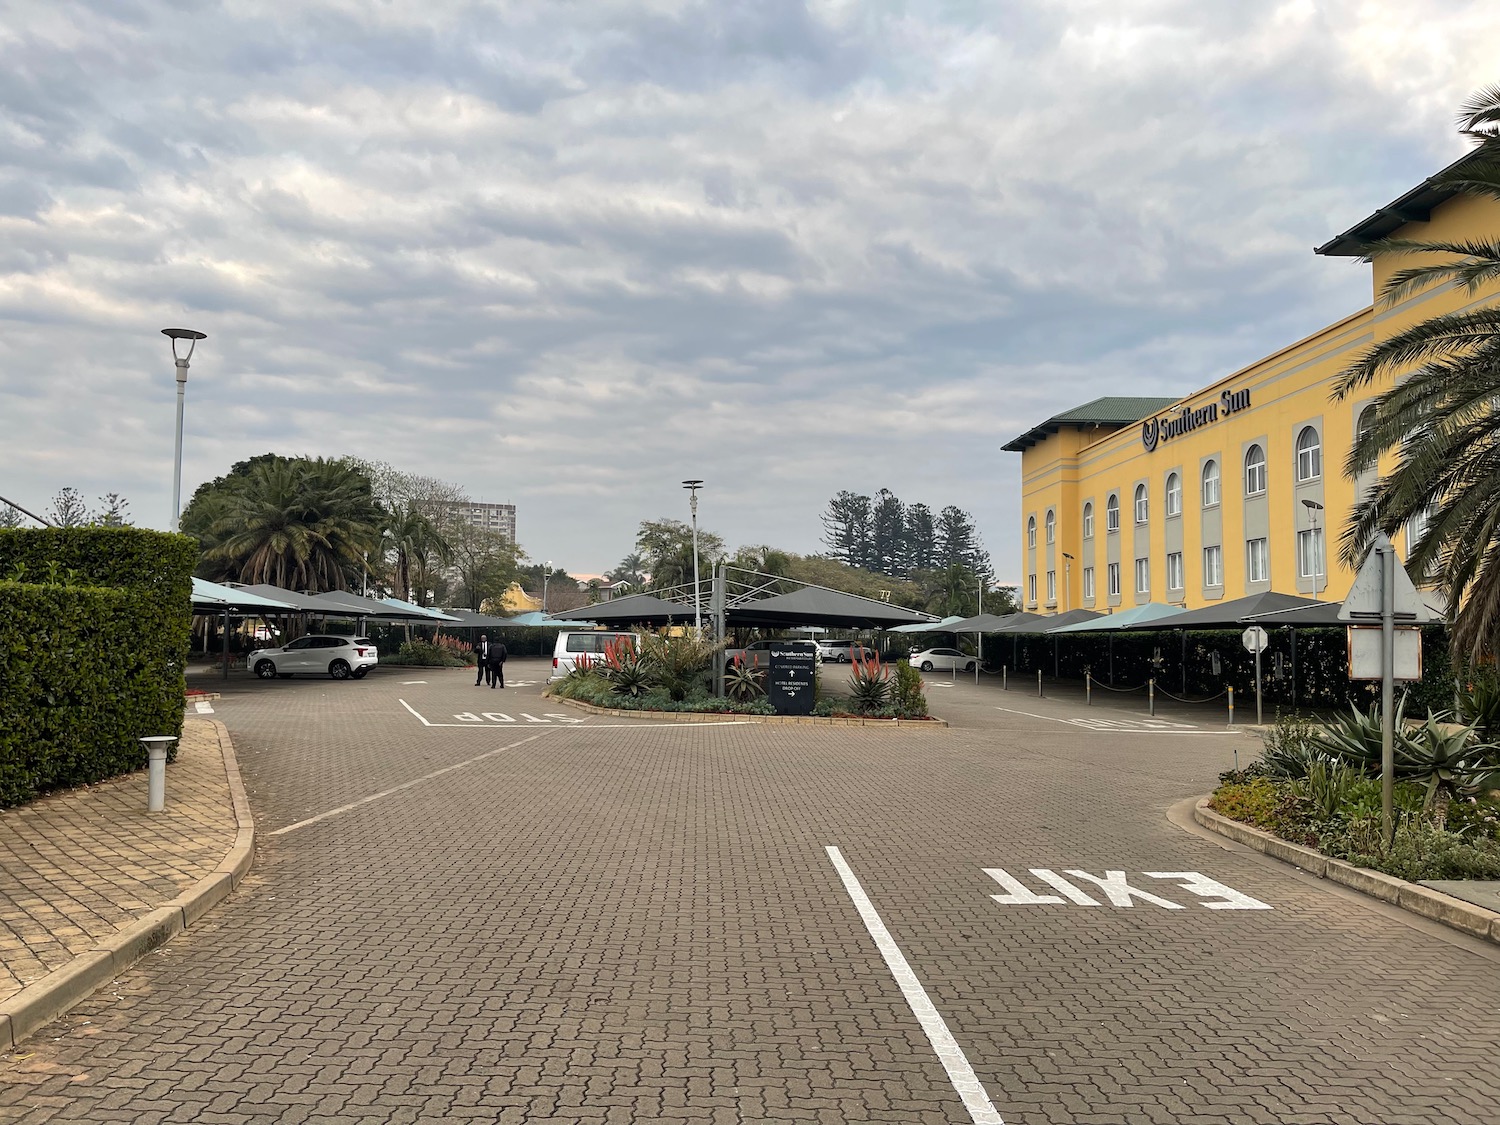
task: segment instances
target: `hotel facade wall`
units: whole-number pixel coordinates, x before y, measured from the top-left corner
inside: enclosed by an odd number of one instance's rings
[[[1422,293],[1392,308],[1367,308],[1208,386],[1144,421],[1109,432],[1065,425],[1022,453],[1024,606],[1034,612],[1059,612],[1081,607],[1102,611],[1155,601],[1196,607],[1270,590],[1341,601],[1355,576],[1340,560],[1341,538],[1360,490],[1373,484],[1375,473],[1350,481],[1343,469],[1363,412],[1384,387],[1375,385],[1340,403],[1330,398],[1331,381],[1361,350],[1422,318],[1496,301],[1494,291],[1476,297],[1446,286]],[[1406,224],[1397,237],[1412,239],[1455,239],[1500,235],[1500,203],[1460,196],[1437,207],[1428,222]],[[1379,258],[1372,265],[1375,290],[1393,270],[1411,263],[1412,258]],[[1175,432],[1169,423],[1187,410],[1194,424]],[[1409,532],[1395,537],[1404,558]]]

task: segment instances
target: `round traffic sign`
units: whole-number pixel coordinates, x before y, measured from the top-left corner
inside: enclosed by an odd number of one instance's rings
[[[1248,652],[1253,653],[1263,651],[1268,647],[1269,635],[1263,627],[1253,624],[1242,633],[1242,643]]]

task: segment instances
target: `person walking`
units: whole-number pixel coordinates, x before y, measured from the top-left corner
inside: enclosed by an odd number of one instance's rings
[[[506,646],[502,640],[496,642],[491,648],[491,687],[504,688],[504,666],[508,653]]]
[[[493,647],[489,644],[486,634],[481,634],[475,649],[476,657],[476,687],[485,682],[490,682],[493,687]]]

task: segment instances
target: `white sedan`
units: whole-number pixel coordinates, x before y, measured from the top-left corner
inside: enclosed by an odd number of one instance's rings
[[[976,665],[976,658],[953,648],[932,648],[912,653],[908,659],[908,664],[923,671],[972,671]]]
[[[361,679],[379,662],[376,647],[368,638],[337,635],[313,635],[302,637],[278,648],[257,650],[248,655],[247,666],[261,679],[286,678],[294,674],[327,674],[336,679]]]

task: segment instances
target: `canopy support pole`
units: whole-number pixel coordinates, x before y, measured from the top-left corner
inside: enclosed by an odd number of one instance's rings
[[[229,677],[230,657],[230,644],[229,639],[230,619],[229,608],[226,604],[224,612],[223,623],[222,658],[222,678],[227,681]]]

